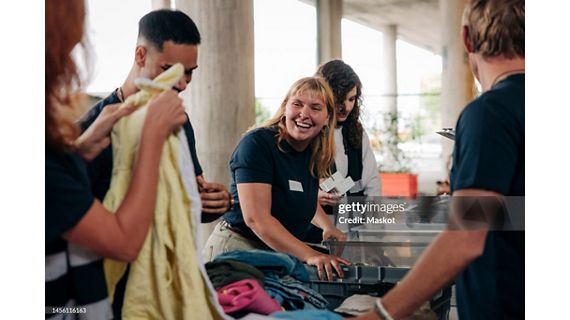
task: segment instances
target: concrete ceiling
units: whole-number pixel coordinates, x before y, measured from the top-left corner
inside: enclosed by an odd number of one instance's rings
[[[344,0],[343,9],[343,17],[382,32],[386,25],[397,25],[398,38],[412,44],[426,49],[436,54],[441,54],[441,32],[440,27],[441,15],[439,9],[439,0]],[[300,0],[304,2],[315,6],[315,0]]]

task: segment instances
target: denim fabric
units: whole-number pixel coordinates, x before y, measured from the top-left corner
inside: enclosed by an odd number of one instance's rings
[[[327,300],[317,292],[305,286],[299,281],[289,276],[285,276],[280,278],[274,275],[268,275],[264,280],[264,286],[269,295],[277,301],[287,310],[325,309],[327,305]]]
[[[254,266],[265,274],[264,287],[271,297],[277,301],[287,310],[320,309],[325,309],[327,305],[327,300],[315,291],[303,285],[301,281],[305,282],[309,282],[309,275],[303,264],[295,257],[284,253],[262,250],[247,250],[243,251],[233,251],[221,254],[214,259],[214,262],[219,262],[227,260],[234,260]]]
[[[303,310],[301,311],[277,312],[270,315],[273,317],[279,319],[302,319],[329,320],[342,320],[343,318],[339,315],[327,310]]]
[[[227,260],[235,260],[254,266],[260,270],[266,275],[275,274],[279,276],[284,276],[288,275],[303,282],[308,282],[310,281],[308,273],[302,262],[295,257],[287,254],[264,250],[242,250],[238,251],[231,251],[217,256],[213,261],[216,262]]]

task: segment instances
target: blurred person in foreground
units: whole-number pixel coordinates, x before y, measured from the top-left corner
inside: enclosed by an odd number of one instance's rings
[[[465,8],[461,33],[473,73],[480,83],[483,93],[466,106],[459,118],[456,128],[456,141],[450,182],[453,198],[494,199],[502,202],[508,197],[525,197],[524,121],[525,67],[525,7],[524,0],[469,0]],[[459,319],[523,319],[525,302],[524,285],[524,230],[499,230],[491,226],[499,216],[487,216],[487,224],[479,228],[465,228],[468,221],[459,217],[466,211],[457,210],[451,218],[448,228],[437,237],[399,284],[375,303],[374,309],[358,319],[401,319],[410,314],[442,288],[455,279]],[[511,213],[518,219],[524,220],[524,208]]]
[[[45,210],[45,292],[46,318],[50,318],[50,308],[81,308],[81,319],[110,319],[113,315],[108,301],[102,258],[107,257],[122,261],[132,261],[137,257],[145,239],[154,214],[160,160],[163,146],[168,136],[182,125],[186,119],[182,102],[173,90],[161,94],[149,102],[137,158],[133,170],[133,177],[123,203],[114,215],[108,211],[93,195],[86,169],[86,162],[90,161],[109,145],[111,128],[120,118],[132,112],[132,108],[121,108],[117,105],[108,106],[95,120],[89,129],[80,135],[75,123],[78,103],[74,97],[81,88],[81,82],[71,52],[83,39],[85,15],[86,10],[84,0],[74,0],[62,1],[48,0],[46,4],[45,27],[45,61],[45,125],[46,129],[45,152],[46,195]]]

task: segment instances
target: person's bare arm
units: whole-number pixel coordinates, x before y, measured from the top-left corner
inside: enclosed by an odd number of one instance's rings
[[[390,315],[395,319],[401,319],[409,315],[419,308],[424,302],[429,300],[434,294],[450,282],[474,260],[482,255],[488,230],[483,228],[478,230],[445,230],[434,240],[399,284],[387,293],[382,299],[382,303]],[[502,195],[490,191],[475,189],[454,191],[454,196],[483,197],[487,196],[502,197]],[[375,319],[379,318],[373,310],[356,319]],[[461,227],[457,225],[453,228]]]
[[[74,144],[78,153],[80,154],[85,161],[90,161],[99,155],[102,150],[109,146],[111,142],[110,133],[115,123],[121,118],[131,113],[136,109],[133,106],[123,107],[119,104],[112,104],[105,107],[96,119],[83,134],[77,138]]]
[[[330,281],[332,278],[332,269],[333,267],[342,278],[343,273],[339,263],[351,264],[343,258],[323,254],[314,250],[298,239],[285,229],[281,223],[270,214],[271,206],[271,185],[262,183],[239,183],[237,187],[242,211],[246,225],[267,245],[276,251],[290,254],[309,264],[316,266],[320,277],[324,277],[323,267]]]
[[[325,212],[322,208],[321,205],[317,204],[317,209],[315,215],[312,220],[311,223],[316,226],[323,230],[323,240],[327,240],[331,238],[341,241],[343,241],[347,239],[346,235],[341,231],[337,228],[336,228],[334,224],[329,218]]]
[[[271,185],[262,183],[241,183],[237,185],[241,208],[244,218],[246,224],[263,242],[276,251],[288,253],[293,255],[304,261],[318,252],[313,250],[286,230],[279,221],[270,214],[271,206]]]
[[[123,261],[131,261],[135,259],[142,246],[154,214],[159,173],[158,169],[164,143],[169,134],[178,127],[186,120],[181,101],[173,90],[161,95],[149,102],[147,114],[142,132],[140,144],[128,190],[123,201],[115,215],[111,214],[97,199],[77,225],[64,234],[65,239],[90,249],[105,257],[108,257]]]

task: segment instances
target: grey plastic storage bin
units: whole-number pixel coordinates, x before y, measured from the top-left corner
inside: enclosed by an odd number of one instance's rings
[[[311,278],[309,285],[312,289],[320,293],[328,302],[327,309],[332,310],[336,308],[347,298],[355,294],[364,294],[372,296],[381,297],[392,288],[400,281],[410,268],[370,266],[355,265],[353,266],[343,266],[343,270],[345,274],[344,278],[340,279],[335,277],[332,282],[319,280],[317,275],[316,268],[312,266],[306,266]],[[439,320],[447,320],[449,317],[452,290],[450,285],[436,294],[430,301],[430,307],[436,314]]]

